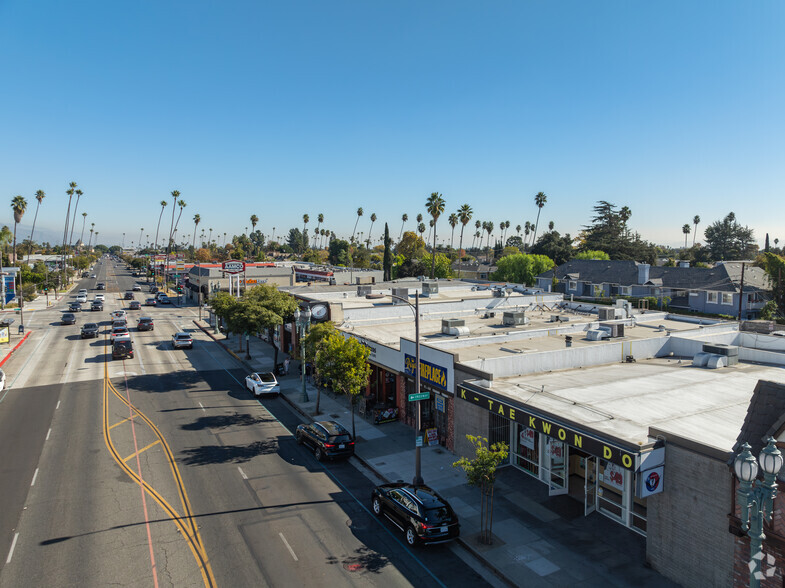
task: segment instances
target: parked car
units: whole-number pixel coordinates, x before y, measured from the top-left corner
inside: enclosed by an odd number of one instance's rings
[[[376,516],[385,516],[403,532],[408,545],[441,543],[454,540],[460,536],[460,525],[457,516],[447,501],[432,489],[424,485],[416,486],[406,483],[398,482],[378,486],[372,491],[371,498],[372,510]]]
[[[76,321],[76,318],[74,314],[69,312],[70,313],[64,313],[61,318],[61,324],[64,325],[74,325]]]
[[[77,301],[69,303],[68,310],[71,312],[81,312],[81,305],[82,304]]]
[[[355,442],[350,433],[338,421],[319,421],[308,424],[301,424],[296,427],[295,438],[299,444],[305,444],[311,447],[317,460],[341,458],[347,458],[353,455]]]
[[[149,317],[142,317],[138,320],[137,327],[137,331],[150,331],[154,330],[154,323],[153,318]]]
[[[139,301],[134,300],[129,303],[129,310],[140,310],[141,308],[141,302]]]
[[[96,289],[99,290],[105,290],[106,288],[105,283],[97,283],[96,285]]]
[[[112,351],[112,359],[131,359],[134,357],[133,342],[129,339],[124,339],[118,338],[113,342]]]
[[[145,302],[145,305],[148,306],[156,306],[157,304],[157,302],[155,298],[147,298]]]
[[[113,327],[110,334],[110,338],[112,342],[119,338],[126,339],[130,339],[130,334],[128,330],[127,326],[119,326]]]
[[[81,338],[97,338],[98,334],[99,328],[97,323],[85,323],[81,329]]]
[[[126,291],[124,295],[124,299],[127,300],[132,300],[134,299],[134,295],[132,291]]]
[[[5,372],[1,369],[0,370],[0,392],[1,392],[5,389],[6,381],[6,376]]]
[[[99,300],[96,300],[92,302],[91,307],[91,311],[103,311],[104,307],[104,306],[103,302]]]
[[[263,394],[280,394],[280,386],[275,376],[272,372],[267,372],[263,373],[254,373],[247,376],[245,380],[246,386],[255,396],[259,396]]]
[[[193,349],[193,340],[190,334],[185,332],[177,332],[172,337],[172,344],[174,349],[184,348]]]

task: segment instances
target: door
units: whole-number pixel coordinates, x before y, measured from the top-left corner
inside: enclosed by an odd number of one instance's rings
[[[585,492],[584,515],[586,516],[596,510],[597,482],[597,458],[593,456],[589,456],[585,458],[585,473],[584,488]]]
[[[555,439],[548,437],[546,443],[546,449],[544,474],[549,485],[549,496],[568,494],[568,445]]]

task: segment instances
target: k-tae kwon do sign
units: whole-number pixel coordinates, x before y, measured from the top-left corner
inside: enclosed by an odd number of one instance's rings
[[[506,403],[469,389],[459,386],[458,391],[459,398],[520,424],[534,431],[544,434],[548,437],[553,438],[629,470],[634,470],[636,462],[635,453],[629,452],[604,442],[600,439],[561,425]]]
[[[223,262],[222,267],[222,271],[228,273],[233,274],[242,273],[245,269],[245,264],[243,261],[233,260]]]

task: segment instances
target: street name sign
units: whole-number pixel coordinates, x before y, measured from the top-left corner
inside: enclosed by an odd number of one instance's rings
[[[408,401],[411,402],[425,400],[429,399],[430,395],[430,392],[422,392],[418,394],[414,393],[408,395]]]

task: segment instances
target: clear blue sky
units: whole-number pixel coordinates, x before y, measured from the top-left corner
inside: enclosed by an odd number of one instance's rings
[[[153,238],[162,200],[175,188],[187,203],[180,233],[192,233],[194,213],[214,232],[241,233],[255,213],[263,233],[302,226],[302,215],[325,214],[325,226],[344,238],[352,234],[358,206],[366,212],[356,230],[368,232],[371,212],[378,214],[373,237],[380,237],[385,220],[397,238],[404,212],[413,220],[432,191],[442,192],[447,204],[439,233],[447,236],[446,214],[469,202],[477,219],[520,224],[536,218],[533,196],[541,190],[549,196],[539,223],[574,235],[588,222],[594,202],[603,199],[632,208],[631,227],[648,240],[673,246],[683,242],[681,227],[700,214],[699,242],[705,226],[733,210],[762,244],[766,232],[785,241],[785,5],[781,0],[643,1],[330,1],[138,2],[0,0],[0,202],[0,223],[11,224],[10,201],[18,193],[30,201],[19,235],[30,233],[37,189],[47,192],[38,219],[36,239],[61,240],[68,181],[76,181],[85,192],[78,212],[86,211],[102,242],[138,241],[141,227]]]

